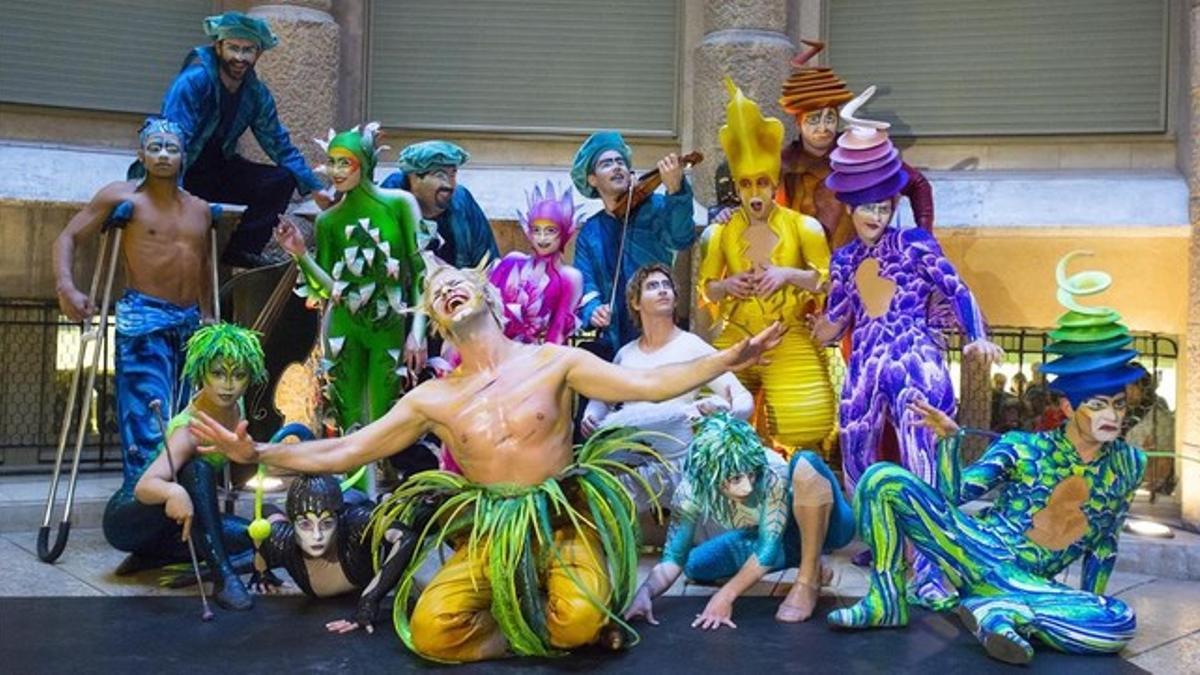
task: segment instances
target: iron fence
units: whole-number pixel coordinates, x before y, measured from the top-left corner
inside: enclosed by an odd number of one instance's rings
[[[47,472],[52,467],[59,430],[80,344],[80,324],[67,321],[53,302],[4,300],[0,302],[0,473]],[[1035,369],[1046,360],[1049,341],[1043,329],[997,327],[992,329],[992,339],[1006,351],[1005,361],[985,371],[963,363],[961,336],[954,332],[946,334],[948,359],[960,402],[960,424],[997,431],[1015,428],[1034,430],[1042,410],[1033,409],[1040,401],[1035,393],[1044,386]],[[120,470],[121,463],[112,356],[113,341],[107,339],[97,374],[81,462],[83,470]],[[1179,343],[1172,336],[1150,333],[1135,335],[1133,347],[1140,353],[1139,362],[1158,379],[1162,393],[1173,393]],[[1030,384],[1022,391],[1009,392],[1021,409],[1014,419],[997,419],[992,377],[1000,372],[1010,379],[1019,371]],[[1145,482],[1153,488],[1161,488],[1172,479],[1173,462],[1151,462]],[[965,460],[973,460],[984,447],[978,439],[967,446]],[[1152,414],[1171,415],[1173,397],[1164,406],[1157,406]],[[840,382],[840,372],[833,373]]]
[[[52,467],[59,433],[80,345],[81,324],[67,321],[51,301],[0,300],[0,473],[46,472]],[[113,347],[110,327],[110,339],[105,341],[96,375],[81,459],[81,471],[120,470],[121,463],[111,351]]]

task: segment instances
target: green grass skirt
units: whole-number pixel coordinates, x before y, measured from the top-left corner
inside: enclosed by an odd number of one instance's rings
[[[539,562],[551,562],[559,556],[554,537],[555,530],[571,526],[579,535],[591,529],[600,542],[612,590],[610,599],[592,597],[577,578],[572,581],[612,620],[637,636],[619,616],[636,591],[640,530],[635,502],[618,477],[627,475],[652,495],[652,489],[630,464],[662,459],[640,439],[649,435],[632,429],[614,429],[597,433],[575,449],[575,462],[537,486],[479,485],[458,474],[431,470],[414,475],[376,509],[371,522],[372,553],[377,561],[385,534],[392,523],[411,523],[417,510],[431,499],[441,501],[422,532],[420,542],[402,578],[396,594],[393,615],[397,635],[413,652],[409,611],[414,574],[430,554],[449,541],[469,548],[472,558],[480,545],[490,547],[486,568],[493,591],[491,613],[515,654],[527,656],[549,656],[561,653],[550,646],[546,625],[545,599],[539,583]]]

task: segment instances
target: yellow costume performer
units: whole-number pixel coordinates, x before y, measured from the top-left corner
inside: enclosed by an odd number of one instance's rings
[[[750,367],[738,373],[739,378],[758,398],[758,426],[771,443],[788,454],[797,447],[826,449],[835,432],[835,399],[823,350],[814,342],[804,317],[821,306],[831,255],[822,226],[814,219],[772,202],[779,180],[783,124],[775,118],[763,118],[757,104],[748,98],[727,78],[731,98],[727,108],[727,122],[719,134],[742,204],[727,223],[714,229],[699,272],[699,290],[707,305],[718,312],[725,325],[714,344],[722,349],[780,320],[789,329],[781,344],[769,353],[770,365]]]

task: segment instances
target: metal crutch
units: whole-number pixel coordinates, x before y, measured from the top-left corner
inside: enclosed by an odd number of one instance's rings
[[[89,293],[89,303],[99,311],[99,318],[89,316],[83,321],[78,354],[57,445],[55,464],[48,492],[43,521],[38,533],[37,546],[38,557],[44,562],[52,563],[63,553],[70,531],[70,520],[82,451],[100,355],[107,338],[108,320],[111,292],[119,256],[123,227],[128,222],[129,211],[121,211],[127,202],[117,207],[104,225],[100,250]],[[66,443],[73,419],[77,422],[71,471],[63,516],[57,530],[53,548],[49,547],[50,525],[57,494]],[[75,415],[75,403],[79,393],[79,383],[85,367],[85,354],[90,346],[91,357],[79,412]],[[96,296],[104,271],[102,302],[96,306]]]

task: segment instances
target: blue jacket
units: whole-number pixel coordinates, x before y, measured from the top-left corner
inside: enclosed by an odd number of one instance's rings
[[[493,262],[500,260],[499,250],[489,220],[468,190],[460,185],[453,191],[449,207],[434,219],[438,227],[439,234],[453,240],[455,251],[455,260],[450,262],[459,268],[473,267],[481,261],[485,254],[489,254],[489,260]],[[387,176],[379,185],[384,188],[409,190],[409,184],[405,172],[397,171]]]
[[[218,126],[220,114],[218,62],[214,49],[209,45],[193,48],[185,60],[183,67],[168,89],[162,104],[161,115],[181,126],[184,134],[185,161],[184,172],[191,166]],[[238,138],[249,128],[266,154],[278,165],[287,169],[294,175],[299,191],[304,194],[322,188],[323,184],[308,166],[303,156],[292,143],[288,131],[278,119],[275,102],[268,88],[251,69],[246,75],[241,87],[241,95],[236,113],[221,149],[225,159],[235,157]]]
[[[653,194],[631,214],[618,279],[614,280],[622,227],[620,221],[603,210],[590,217],[583,225],[577,238],[573,264],[583,274],[583,295],[595,294],[582,308],[580,313],[584,328],[589,326],[593,312],[602,305],[608,303],[615,283],[618,290],[612,310],[612,319],[608,328],[601,332],[600,338],[609,342],[614,353],[623,345],[640,336],[627,309],[625,298],[625,285],[639,267],[652,263],[673,265],[676,252],[690,247],[696,238],[693,214],[693,194],[686,178],[681,190],[673,195]],[[689,281],[676,279],[676,288]]]

